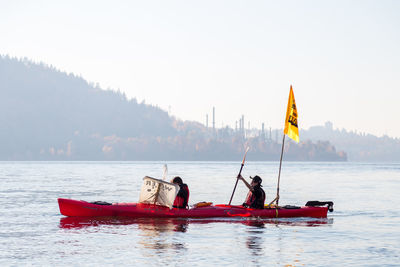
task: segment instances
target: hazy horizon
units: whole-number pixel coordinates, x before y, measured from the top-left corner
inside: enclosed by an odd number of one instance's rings
[[[37,62],[43,62],[63,71],[75,73],[105,89],[109,88],[123,92],[129,97],[160,107],[180,119],[197,121],[204,124],[208,113],[210,126],[212,119],[212,106],[216,107],[216,118],[218,129],[223,124],[235,128],[235,123],[244,113],[246,122],[251,121],[251,127],[261,128],[261,123],[265,122],[265,127],[282,128],[290,85],[292,83],[299,113],[299,127],[305,129],[331,121],[335,128],[395,137],[400,137],[400,126],[393,122],[397,120],[397,100],[400,95],[397,74],[400,70],[399,1],[340,1],[333,3],[313,1],[276,3],[271,1],[258,1],[247,3],[236,1],[209,1],[197,2],[175,1],[168,2],[158,1],[135,2],[121,1],[111,3],[94,1],[59,3],[48,1],[30,2],[26,1],[4,2],[0,15],[2,38],[0,45],[0,54],[21,58],[26,57]]]

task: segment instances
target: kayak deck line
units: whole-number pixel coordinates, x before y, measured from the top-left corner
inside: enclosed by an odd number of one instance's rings
[[[267,207],[263,209],[258,209],[246,208],[242,206],[221,204],[195,207],[188,209],[167,208],[168,207],[151,204],[139,203],[118,203],[96,202],[87,202],[82,200],[78,200],[59,198],[58,202],[61,215],[70,216],[90,217],[109,216],[140,218],[206,218],[229,217],[248,217],[271,218],[311,217],[316,218],[326,218],[328,210],[333,210],[333,203],[314,201],[310,204],[308,201],[306,206],[301,207],[288,205],[281,207],[282,206]]]

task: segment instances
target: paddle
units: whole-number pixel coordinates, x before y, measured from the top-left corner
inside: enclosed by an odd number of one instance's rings
[[[167,164],[164,164],[163,169],[163,178],[161,179],[166,180],[167,175],[168,173],[168,169]]]
[[[239,173],[237,177],[239,177],[241,174],[244,164],[247,152],[249,151],[249,147],[247,147],[245,152],[243,160],[241,166]],[[236,189],[238,182],[239,179],[237,178],[232,194],[228,205],[230,205]]]

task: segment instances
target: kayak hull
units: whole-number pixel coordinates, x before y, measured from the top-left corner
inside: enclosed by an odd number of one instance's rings
[[[109,205],[102,205],[91,203],[85,201],[59,198],[58,201],[61,214],[67,216],[93,217],[106,216],[112,216],[138,218],[206,218],[229,217],[249,217],[272,218],[281,218],[304,217],[323,218],[327,218],[328,207],[311,207],[307,206],[296,208],[277,208],[255,209],[245,208],[241,206],[229,205],[214,205],[203,207],[199,207],[188,209],[170,209],[167,207],[138,203],[116,203]]]

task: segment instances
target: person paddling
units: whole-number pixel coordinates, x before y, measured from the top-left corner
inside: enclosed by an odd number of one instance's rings
[[[175,208],[187,208],[188,206],[189,195],[190,193],[187,184],[184,184],[181,178],[177,176],[178,177],[173,178],[172,183],[179,185],[180,188],[176,197],[174,201],[173,206]]]
[[[247,195],[246,200],[243,204],[244,207],[247,207],[257,209],[262,209],[264,208],[265,198],[265,193],[263,189],[261,187],[262,180],[257,174],[256,176],[252,178],[252,181],[250,185],[240,174],[237,178],[243,181],[245,184],[249,189],[249,191]]]

